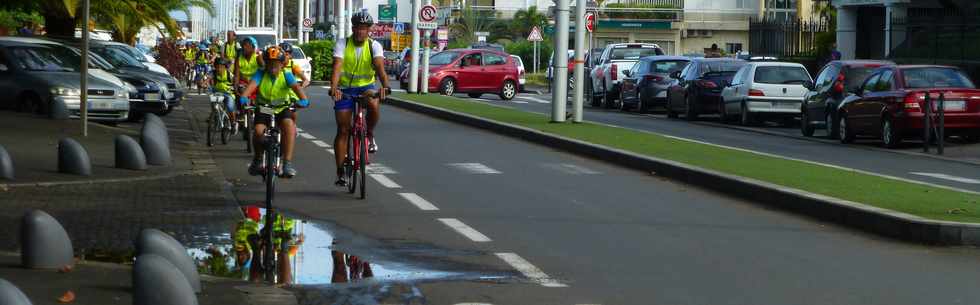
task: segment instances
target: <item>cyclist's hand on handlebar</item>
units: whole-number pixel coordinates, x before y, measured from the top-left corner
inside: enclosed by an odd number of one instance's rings
[[[239,103],[242,104],[248,104],[249,100],[248,97],[244,96],[240,96],[239,99]]]
[[[336,88],[331,88],[330,91],[330,95],[333,99],[335,102],[340,100],[342,99],[342,95],[341,91]]]
[[[379,100],[383,102],[386,98],[389,93],[390,95],[390,88],[386,86],[384,86],[379,92],[378,94]]]
[[[296,106],[300,108],[305,108],[309,107],[310,104],[308,100],[306,99],[300,99],[297,103],[296,101]]]

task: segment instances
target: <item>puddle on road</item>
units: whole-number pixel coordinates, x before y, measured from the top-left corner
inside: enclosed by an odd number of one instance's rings
[[[308,285],[356,282],[363,280],[380,281],[419,281],[464,278],[487,280],[501,278],[505,276],[476,275],[471,272],[460,272],[441,271],[410,263],[384,260],[380,261],[370,261],[363,257],[342,252],[335,247],[336,236],[329,230],[327,225],[288,217],[280,218],[274,225],[276,252],[280,260],[287,259],[288,269],[277,268],[277,283],[295,285]],[[236,224],[231,235],[232,246],[189,249],[189,253],[197,262],[201,273],[219,276],[261,281],[261,258],[262,240],[265,224],[265,209],[257,206],[243,206],[246,218]],[[282,242],[286,242],[285,251],[281,251]]]

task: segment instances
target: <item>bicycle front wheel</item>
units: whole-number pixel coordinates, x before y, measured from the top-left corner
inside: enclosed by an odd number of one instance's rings
[[[223,145],[227,145],[229,140],[230,135],[232,126],[230,119],[227,114],[221,114],[222,122],[221,131],[221,141]]]
[[[253,143],[254,139],[253,134],[254,125],[253,127],[254,119],[254,114],[248,112],[245,119],[245,130],[243,136],[244,141],[245,139],[246,153],[252,153],[253,149]]]
[[[356,136],[352,134],[349,138],[347,152],[345,169],[347,177],[348,185],[348,193],[352,194],[355,193],[357,184],[356,181],[357,177],[356,168],[357,162],[356,158],[357,144]]]
[[[212,114],[209,116],[208,123],[206,142],[209,147],[213,146],[216,133],[218,132],[216,126],[218,123],[217,115],[212,110]]]
[[[360,199],[365,199],[366,195],[366,165],[368,162],[367,156],[368,144],[366,140],[366,133],[361,132],[359,136],[358,153],[358,159],[361,185],[360,186]]]

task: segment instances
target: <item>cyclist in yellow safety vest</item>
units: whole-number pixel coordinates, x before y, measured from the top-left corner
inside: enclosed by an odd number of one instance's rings
[[[215,69],[211,78],[211,85],[213,92],[222,94],[224,96],[226,109],[233,125],[237,123],[237,112],[236,101],[233,96],[234,93],[232,85],[233,76],[227,65],[227,61],[223,58],[216,58],[214,66]],[[232,126],[232,130],[237,130],[237,126]]]
[[[272,109],[274,115],[265,114],[260,111],[256,112],[253,139],[261,139],[267,127],[274,118],[281,130],[283,163],[280,175],[286,178],[295,177],[296,171],[291,164],[296,134],[295,125],[293,120],[291,107],[294,103],[290,100],[290,92],[294,92],[300,99],[294,104],[301,108],[309,107],[309,101],[293,74],[289,71],[284,71],[283,67],[286,59],[285,54],[278,46],[273,46],[266,49],[263,55],[266,65],[265,69],[256,71],[239,99],[240,103],[247,102],[247,96],[256,94],[255,105]],[[258,175],[269,169],[263,168],[261,157],[264,150],[264,141],[258,140],[254,141],[254,156],[248,172],[252,175]]]
[[[292,71],[293,75],[299,77],[301,80],[301,87],[304,88],[308,87],[310,83],[309,79],[306,76],[302,68],[294,62],[292,57],[293,49],[292,45],[287,42],[283,42],[278,45],[286,53],[287,61],[284,68],[288,71]],[[296,113],[294,111],[293,116],[294,123],[298,122]],[[291,98],[294,100],[298,100],[298,98],[295,94],[291,94]]]
[[[233,84],[242,87],[247,86],[250,80],[257,71],[265,66],[264,60],[258,53],[256,49],[257,41],[252,37],[247,37],[241,40],[242,52],[238,53],[234,61],[234,77]],[[235,90],[239,93],[239,101],[241,99],[243,87],[239,90]],[[249,99],[254,100],[255,96],[250,96],[246,95]]]
[[[373,131],[380,118],[379,107],[379,101],[385,99],[388,88],[388,79],[384,69],[384,53],[380,43],[368,38],[368,32],[374,21],[370,14],[365,11],[361,11],[354,14],[351,18],[354,34],[350,38],[339,40],[335,43],[333,71],[331,79],[332,86],[330,93],[335,102],[335,112],[337,128],[337,133],[334,140],[335,156],[338,178],[334,185],[345,187],[348,182],[344,180],[342,163],[346,156],[347,148],[352,122],[352,110],[354,106],[354,99],[360,96],[369,90],[375,90],[375,81],[380,80],[382,88],[379,92],[378,98],[372,99],[367,106],[367,134],[369,146],[368,153],[374,153],[378,150],[378,146]]]
[[[237,44],[236,35],[234,31],[227,31],[227,39],[223,47],[222,54],[226,61],[230,62],[234,62],[237,54],[237,48],[238,48]]]

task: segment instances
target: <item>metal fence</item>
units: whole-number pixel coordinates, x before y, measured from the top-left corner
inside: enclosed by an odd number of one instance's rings
[[[756,19],[749,22],[749,49],[752,55],[786,57],[802,57],[815,56],[817,51],[816,34],[829,31],[829,24],[821,21],[811,22],[795,20],[791,21],[764,19]]]
[[[980,19],[976,17],[980,11],[958,11],[947,9],[934,9],[928,10],[909,10],[908,18],[892,19],[893,27],[900,29],[904,28],[904,34],[899,31],[897,39],[901,39],[901,43],[893,49],[889,56],[894,61],[905,64],[937,64],[958,66],[964,69],[975,80],[980,80]]]

